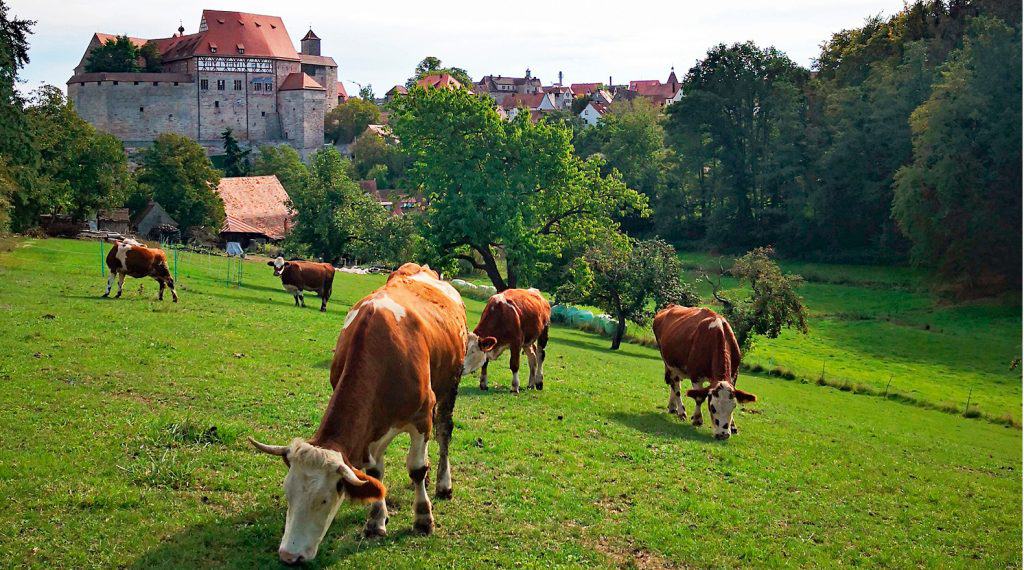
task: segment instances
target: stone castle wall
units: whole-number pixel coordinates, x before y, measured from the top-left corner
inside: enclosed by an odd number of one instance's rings
[[[99,82],[73,83],[68,84],[68,95],[80,116],[97,129],[110,133],[125,141],[150,141],[166,131],[196,138],[196,94],[197,84],[193,82],[174,82],[130,81],[103,81]]]

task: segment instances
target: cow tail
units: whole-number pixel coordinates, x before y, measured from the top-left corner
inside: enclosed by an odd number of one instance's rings
[[[718,344],[718,348],[713,359],[713,380],[720,381],[732,381],[732,359],[730,343],[724,327],[724,326],[718,328],[720,337]]]

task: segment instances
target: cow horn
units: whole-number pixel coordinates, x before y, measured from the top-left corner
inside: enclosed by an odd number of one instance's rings
[[[343,462],[338,468],[338,473],[342,475],[343,479],[348,483],[357,486],[364,485],[367,481],[356,476],[355,472],[345,463]]]
[[[289,450],[289,446],[279,446],[263,444],[255,440],[251,437],[247,437],[248,441],[256,448],[261,451],[268,454],[284,457],[286,457]]]

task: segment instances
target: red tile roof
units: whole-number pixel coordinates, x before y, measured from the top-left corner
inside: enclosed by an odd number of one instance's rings
[[[440,87],[452,89],[458,89],[462,87],[461,83],[449,74],[444,73],[442,74],[430,74],[425,76],[417,81],[417,85],[427,88],[436,88]]]
[[[609,105],[603,102],[597,101],[591,101],[588,106],[592,106],[600,115],[604,115],[609,110]]]
[[[224,203],[226,216],[226,222],[223,231],[250,233],[261,233],[273,239],[283,239],[290,226],[291,213],[287,206],[288,196],[275,175],[270,176],[226,177],[220,180],[217,191]]]
[[[601,83],[574,83],[570,85],[570,86],[574,94],[579,95],[589,95],[593,92],[597,90]]]
[[[326,90],[315,79],[304,73],[299,72],[295,72],[288,75],[279,87],[279,91],[302,90]]]
[[[84,83],[101,81],[150,82],[172,82],[193,83],[193,77],[186,73],[147,73],[125,72],[91,72],[89,73],[83,73],[72,76],[67,82],[68,84],[75,83]]]
[[[523,94],[515,93],[505,97],[500,105],[508,111],[515,108],[524,107],[528,109],[535,110],[539,107],[545,95],[544,93],[530,94]]]
[[[337,67],[337,64],[332,57],[327,56],[304,54],[299,54],[301,63],[305,64],[330,67]]]
[[[344,87],[342,82],[338,81],[337,84],[337,91],[338,97],[340,101],[346,101],[349,97]]]

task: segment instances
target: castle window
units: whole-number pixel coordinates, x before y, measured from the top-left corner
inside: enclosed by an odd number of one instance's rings
[[[178,86],[179,84],[179,82],[173,82],[174,87],[175,86]]]
[[[261,112],[261,116],[265,117],[267,112],[263,111]]]
[[[200,89],[204,90],[208,90],[209,88],[209,84],[208,79],[201,79],[200,82]]]
[[[155,81],[151,83],[154,85],[152,86],[159,86],[159,82]]]
[[[215,108],[219,108],[219,101],[214,101],[214,106]]]
[[[144,112],[144,107],[140,107],[139,110],[140,113]]]
[[[135,81],[132,83],[136,86],[138,86],[140,82],[139,81]]]
[[[234,81],[234,90],[241,90],[242,88],[242,80],[238,79],[237,79],[235,80]]]
[[[221,91],[225,90],[226,84],[226,80],[220,79],[221,80],[217,80],[217,90]]]
[[[95,82],[98,84],[96,85],[102,85],[102,82],[100,81]]]
[[[113,85],[119,85],[119,82],[117,81],[113,81]]]

